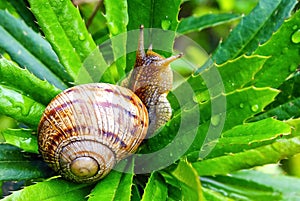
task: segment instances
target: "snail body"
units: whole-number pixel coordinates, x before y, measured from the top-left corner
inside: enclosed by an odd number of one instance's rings
[[[170,57],[165,59],[151,50],[144,52],[143,41],[143,27],[141,26],[140,36],[135,67],[130,76],[127,83],[124,82],[126,87],[104,83],[95,83],[80,85],[67,89],[55,97],[46,108],[43,114],[38,127],[38,139],[39,151],[47,163],[51,167],[65,178],[72,181],[80,183],[91,183],[99,180],[109,173],[116,163],[134,153],[147,134],[149,123],[151,132],[153,131],[170,119],[171,115],[171,108],[166,96],[172,85],[172,73],[169,66],[170,62],[181,56],[181,55]]]
[[[169,101],[167,100],[167,96],[168,92],[172,89],[173,78],[173,74],[170,65],[171,62],[179,58],[183,55],[182,53],[168,58],[165,58],[158,54],[152,51],[152,46],[151,44],[146,53],[144,50],[143,26],[141,26],[140,31],[137,54],[136,55],[136,61],[133,70],[125,81],[122,85],[130,89],[140,98],[147,108],[149,115],[149,125],[148,134],[151,135],[156,130],[163,125],[170,119],[172,114],[172,110]]]

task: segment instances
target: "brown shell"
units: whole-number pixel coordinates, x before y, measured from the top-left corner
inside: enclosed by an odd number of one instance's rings
[[[66,90],[54,98],[46,108],[39,124],[38,131],[39,150],[46,162],[55,170],[68,179],[77,182],[93,182],[98,180],[105,176],[113,167],[117,162],[135,152],[147,133],[148,123],[148,114],[146,108],[138,97],[130,90],[120,86],[102,83],[95,84],[86,84],[73,87]]]

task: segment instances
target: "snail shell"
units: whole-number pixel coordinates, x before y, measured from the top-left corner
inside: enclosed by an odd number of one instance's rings
[[[76,86],[68,89],[56,96],[46,108],[39,125],[38,130],[38,134],[39,150],[46,162],[56,171],[68,179],[77,182],[91,182],[96,181],[104,177],[113,167],[117,162],[135,152],[147,133],[148,121],[148,114],[146,108],[139,98],[130,90],[120,86],[102,83],[95,83]]]

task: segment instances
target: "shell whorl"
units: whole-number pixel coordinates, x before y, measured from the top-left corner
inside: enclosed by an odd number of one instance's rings
[[[148,123],[148,114],[146,108],[138,97],[130,90],[119,86],[101,83],[91,84],[81,85],[67,89],[52,100],[45,110],[38,127],[39,149],[44,159],[53,169],[72,181],[79,182],[91,182],[96,181],[104,177],[113,167],[117,162],[135,152],[147,133]]]

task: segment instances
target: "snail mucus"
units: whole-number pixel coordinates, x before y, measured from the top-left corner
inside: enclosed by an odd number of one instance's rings
[[[116,163],[134,153],[147,134],[154,131],[169,120],[171,116],[171,107],[166,97],[172,86],[173,77],[169,64],[173,61],[182,56],[182,54],[165,58],[152,51],[151,46],[145,53],[144,48],[143,26],[141,26],[134,68],[131,73],[121,86],[104,83],[94,83],[79,85],[66,89],[55,97],[46,108],[43,114],[38,127],[38,141],[39,151],[48,165],[65,178],[74,182],[83,183],[91,183],[99,180],[109,173]]]

